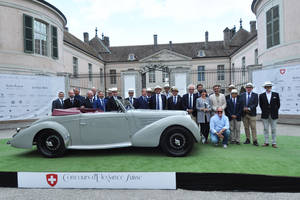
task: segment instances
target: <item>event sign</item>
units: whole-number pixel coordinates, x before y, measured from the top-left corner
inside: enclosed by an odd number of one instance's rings
[[[73,172],[57,173],[51,172],[47,173],[37,172],[18,172],[18,187],[21,188],[79,188],[83,189],[88,188],[113,189],[176,189],[176,176],[175,172],[83,172],[85,173],[77,172]]]
[[[281,114],[300,115],[300,66],[289,66],[287,67],[279,67],[267,69],[258,70],[254,70],[252,76],[253,83],[255,87],[254,91],[259,94],[265,92],[263,85],[265,81],[271,81],[273,84],[273,91],[278,92],[280,96],[281,106],[279,112]],[[258,108],[258,112],[261,113],[259,106]]]
[[[0,74],[0,121],[14,120],[37,119],[41,117],[49,115],[51,113],[51,109],[52,101],[57,98],[58,91],[65,91],[65,81],[64,77],[48,76],[17,75],[4,74]]]

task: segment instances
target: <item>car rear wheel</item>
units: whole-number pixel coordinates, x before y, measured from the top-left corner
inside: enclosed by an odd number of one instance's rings
[[[51,130],[46,130],[48,131],[44,131],[39,134],[37,140],[37,148],[40,153],[44,156],[50,158],[58,157],[63,155],[64,154],[66,150],[63,138],[56,132]]]
[[[174,126],[166,130],[163,135],[160,142],[160,146],[165,153],[169,156],[177,157],[181,157],[186,155],[192,150],[194,143],[194,139],[192,135],[189,131],[182,127],[178,126]]]

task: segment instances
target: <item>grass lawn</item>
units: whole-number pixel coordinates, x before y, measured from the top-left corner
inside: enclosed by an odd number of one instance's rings
[[[252,145],[231,145],[225,150],[221,146],[215,147],[210,144],[195,144],[194,148],[191,154],[186,157],[179,158],[167,157],[158,149],[146,148],[130,148],[103,150],[83,151],[70,151],[62,158],[49,159],[43,157],[34,150],[17,149],[6,145],[6,140],[0,140],[0,171],[20,171],[49,172],[53,171],[60,172],[77,172],[81,171],[88,172],[167,172],[208,172],[231,173],[238,173],[259,174],[289,176],[300,176],[300,150],[299,145],[300,137],[288,136],[277,136],[279,149],[275,149],[271,147],[256,147]],[[261,144],[263,140],[262,134],[258,138]],[[244,141],[245,136],[243,134],[241,141]]]

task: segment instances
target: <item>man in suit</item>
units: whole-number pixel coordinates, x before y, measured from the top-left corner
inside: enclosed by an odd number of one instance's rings
[[[112,97],[112,92],[110,87],[106,92],[107,92],[107,96],[104,98],[108,100],[107,101],[111,98],[109,97]]]
[[[125,100],[129,101],[132,106],[136,109],[138,107],[137,100],[134,96],[134,89],[128,89],[128,93],[129,97],[128,96]]]
[[[58,94],[58,98],[52,102],[52,109],[51,109],[53,113],[54,108],[55,109],[63,109],[64,107],[64,92],[59,92]]]
[[[226,101],[227,103],[228,99],[231,99],[231,91],[234,89],[236,89],[234,85],[232,84],[230,84],[228,88],[228,90],[229,94],[225,96]],[[228,117],[229,113],[227,113],[228,109],[225,109],[225,113]],[[232,137],[232,134],[231,135]]]
[[[96,87],[92,87],[91,91],[93,92],[93,99],[95,102],[98,98],[97,91]]]
[[[182,99],[180,95],[178,95],[178,89],[176,87],[172,87],[171,90],[172,92],[172,96],[168,98],[168,110],[183,110],[182,103]]]
[[[152,97],[153,93],[153,92],[151,88],[148,88],[146,89],[148,102],[149,102],[151,97]]]
[[[243,110],[242,105],[239,98],[238,93],[239,92],[235,89],[232,89],[231,92],[231,97],[227,99],[227,101],[226,114],[229,119],[230,123],[230,128],[231,136],[230,134],[231,140],[231,144],[236,144],[240,145],[240,131],[241,121],[241,117]]]
[[[170,88],[169,84],[165,84],[164,88],[164,92],[163,93],[166,97],[167,99],[172,96],[171,91],[170,93]]]
[[[84,101],[81,107],[82,108],[94,108],[94,103],[95,103],[94,99],[94,95],[92,91],[91,90],[87,92],[87,96]]]
[[[137,108],[135,109],[149,109],[149,102],[147,96],[147,92],[146,88],[143,88],[141,92],[142,94],[137,100]]]
[[[258,146],[256,130],[256,117],[257,113],[256,112],[256,108],[258,105],[258,94],[257,94],[252,91],[254,86],[253,85],[252,83],[247,83],[246,88],[246,92],[241,95],[240,98],[242,103],[243,111],[242,115],[242,119],[244,126],[247,139],[246,140],[244,143],[245,144],[250,144],[250,126],[251,128],[253,145]]]
[[[94,104],[94,108],[97,109],[99,109],[105,112],[106,112],[107,99],[104,97],[104,93],[102,91],[98,91],[97,99]]]
[[[111,88],[112,94],[112,96],[108,99],[107,106],[107,111],[118,111],[119,109],[119,107],[117,103],[116,102],[117,99],[121,100],[123,98],[119,96],[118,95],[118,89],[116,88]]]
[[[165,110],[166,108],[166,107],[167,102],[166,97],[164,94],[161,94],[162,88],[160,86],[156,86],[154,89],[155,94],[150,98],[149,103],[150,109],[159,110]]]
[[[226,99],[224,94],[220,93],[220,90],[221,86],[219,85],[215,85],[213,86],[214,94],[210,95],[209,98],[209,99],[211,103],[213,114],[215,113],[218,107],[222,107],[223,110],[225,110],[227,105],[226,104]]]
[[[259,104],[262,112],[261,117],[264,127],[264,131],[265,141],[263,145],[264,147],[269,146],[269,126],[271,126],[272,138],[272,147],[277,148],[276,139],[276,128],[278,117],[278,113],[280,106],[280,101],[279,94],[275,92],[272,91],[272,83],[268,81],[269,82],[265,82],[264,87],[266,91],[266,92],[263,93],[259,95]]]
[[[74,98],[78,100],[80,104],[80,107],[82,105],[85,100],[85,97],[81,96],[80,93],[80,89],[78,88],[74,88],[73,90],[75,95]]]
[[[66,109],[76,107],[80,107],[80,103],[78,99],[75,99],[75,95],[73,90],[70,90],[68,93],[69,99],[68,97],[65,101],[64,99],[64,109]]]
[[[182,100],[182,104],[183,110],[186,110],[193,120],[196,122],[196,117],[197,113],[196,106],[196,100],[197,96],[194,94],[195,86],[192,84],[191,83],[188,87],[188,93],[183,95]]]

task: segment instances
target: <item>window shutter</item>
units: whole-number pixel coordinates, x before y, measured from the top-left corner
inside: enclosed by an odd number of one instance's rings
[[[58,39],[57,28],[55,26],[51,26],[51,39],[52,43],[51,41],[52,58],[57,59],[58,59]]]
[[[33,21],[33,17],[29,16],[25,14],[23,16],[23,21],[24,39],[24,52],[27,53],[33,53]]]

